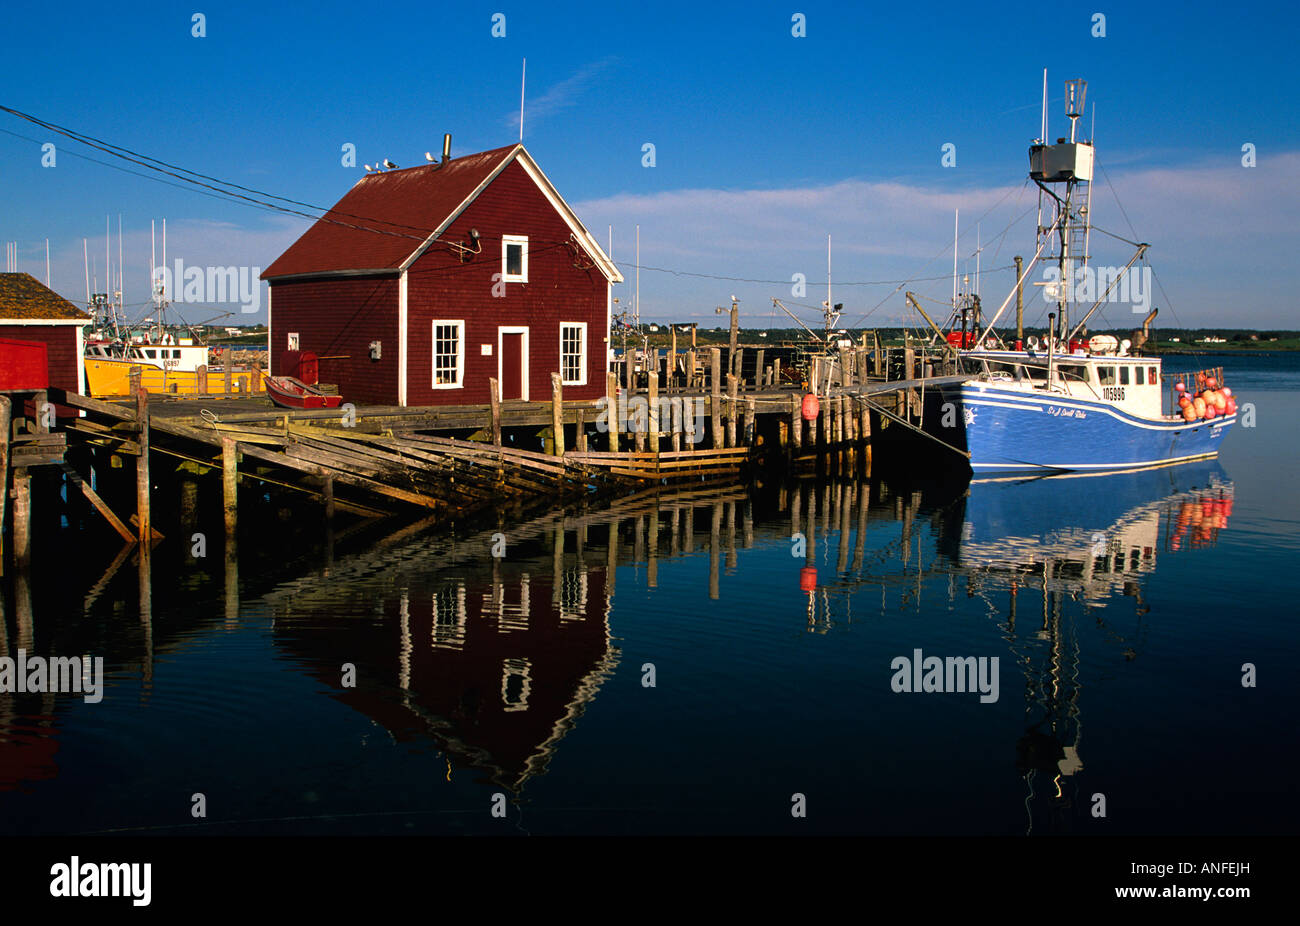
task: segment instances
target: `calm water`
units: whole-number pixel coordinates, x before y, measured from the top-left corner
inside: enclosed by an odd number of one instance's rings
[[[945,485],[878,477],[867,483],[812,483],[722,492],[674,493],[496,525],[327,537],[317,521],[285,524],[285,537],[245,538],[239,563],[189,559],[178,541],[163,544],[146,578],[129,558],[104,582],[116,545],[42,549],[29,587],[5,583],[4,652],[105,656],[106,696],[94,705],[75,695],[0,695],[0,833],[499,833],[859,833],[863,834],[1256,833],[1295,831],[1296,585],[1300,556],[1300,444],[1294,410],[1300,399],[1300,357],[1222,359],[1239,401],[1255,403],[1256,428],[1235,427],[1218,462],[1121,476]],[[890,662],[919,648],[925,656],[999,657],[998,700],[983,704],[978,693],[895,693]],[[206,795],[207,818],[190,815],[192,794]],[[1256,665],[1257,688],[1242,687],[1242,663]],[[792,795],[805,795],[807,818],[791,817]],[[1105,795],[1106,818],[1092,816],[1093,794]],[[495,794],[505,795],[505,819],[491,815]],[[492,556],[495,532],[505,535],[504,557]],[[793,549],[792,532],[804,533],[808,550]]]

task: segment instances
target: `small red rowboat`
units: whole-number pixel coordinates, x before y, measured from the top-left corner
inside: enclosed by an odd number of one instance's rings
[[[338,408],[342,400],[340,395],[327,395],[317,388],[306,384],[293,377],[285,376],[273,376],[263,373],[267,393],[274,403],[282,407],[300,409]]]

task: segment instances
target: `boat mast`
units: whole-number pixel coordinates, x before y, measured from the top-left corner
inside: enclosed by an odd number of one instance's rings
[[[113,323],[115,338],[120,338],[119,318],[124,316],[124,272],[122,226],[122,218],[119,212],[119,256],[117,304],[114,312]]]
[[[162,287],[161,294],[158,305],[158,317],[157,321],[158,327],[157,337],[160,342],[162,340],[163,324],[163,311],[166,304],[166,293],[165,282],[166,278],[165,275],[160,278],[160,283]],[[166,220],[164,217],[162,229],[162,256],[164,271],[166,267]]]
[[[831,329],[833,322],[832,279],[831,244],[831,234],[827,235],[827,299],[825,304],[826,308],[824,317],[825,327],[825,339],[829,345]]]
[[[954,209],[954,233],[953,256],[952,297],[953,312],[957,312],[958,280],[957,270],[958,258],[958,230],[959,210]]]
[[[1069,332],[1070,305],[1079,268],[1086,268],[1088,259],[1087,249],[1090,227],[1090,188],[1094,163],[1094,151],[1091,143],[1079,140],[1077,120],[1085,112],[1086,80],[1070,80],[1065,84],[1065,112],[1070,121],[1070,137],[1058,139],[1055,144],[1049,144],[1045,136],[1030,148],[1031,176],[1040,189],[1040,212],[1043,194],[1053,199],[1056,220],[1048,230],[1039,225],[1040,244],[1055,231],[1057,241],[1056,326],[1049,333],[1049,349],[1054,349],[1055,331]],[[1064,196],[1058,195],[1048,184],[1065,184]],[[1081,183],[1089,184],[1086,198],[1078,188]],[[1044,134],[1047,129],[1046,110],[1044,106]]]

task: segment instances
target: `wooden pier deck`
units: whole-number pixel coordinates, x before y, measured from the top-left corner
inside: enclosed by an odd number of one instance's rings
[[[202,476],[219,477],[227,537],[235,536],[241,485],[315,501],[329,520],[337,510],[366,518],[411,512],[451,520],[482,510],[545,500],[557,503],[596,496],[625,495],[647,486],[732,482],[771,465],[844,476],[870,470],[874,432],[899,424],[917,431],[926,389],[965,378],[937,375],[909,348],[900,366],[880,352],[849,350],[837,358],[814,358],[806,378],[795,384],[759,356],[752,380],[722,370],[721,351],[711,349],[710,375],[676,376],[669,358],[661,358],[667,387],[661,391],[657,369],[609,372],[606,395],[599,400],[565,401],[558,374],[554,374],[551,401],[429,407],[353,406],[324,410],[282,410],[260,395],[181,397],[148,393],[135,373],[130,397],[100,400],[61,390],[14,397],[12,426],[4,428],[4,469],[12,472],[13,514],[9,523],[19,561],[28,556],[32,513],[31,472],[55,471],[44,480],[63,499],[79,496],[126,541],[151,545],[161,538],[149,514],[153,494],[179,487],[182,504],[192,506]],[[811,420],[804,418],[805,390],[817,393],[820,407]],[[64,416],[50,429],[54,407]]]

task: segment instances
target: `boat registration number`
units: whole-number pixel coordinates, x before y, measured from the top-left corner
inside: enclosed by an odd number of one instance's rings
[[[1124,401],[1125,396],[1123,387],[1103,387],[1103,396],[1106,401]]]

